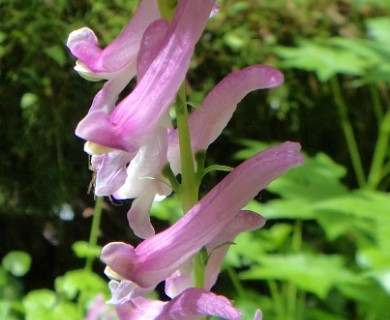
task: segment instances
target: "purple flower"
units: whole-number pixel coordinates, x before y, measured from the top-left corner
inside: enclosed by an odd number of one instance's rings
[[[237,107],[238,103],[249,93],[255,90],[273,88],[282,84],[284,80],[283,74],[276,69],[266,65],[254,65],[231,73],[215,86],[205,98],[201,105],[192,113],[189,119],[189,125],[190,129],[192,150],[194,154],[201,150],[207,150],[210,144],[216,140],[228,123]],[[180,157],[178,135],[177,130],[169,129],[169,141],[168,158],[173,172],[180,173]]]
[[[113,320],[116,318],[114,310],[107,305],[104,300],[104,296],[102,294],[98,294],[92,302],[88,309],[88,313],[85,319],[86,320]]]
[[[87,115],[78,125],[76,129],[76,135],[93,143],[90,151],[101,150],[98,146],[103,146],[104,151],[115,149],[126,151],[130,153],[137,151],[152,135],[172,104],[179,88],[185,77],[194,48],[207,22],[216,0],[180,0],[173,20],[170,24],[165,20],[156,20],[148,27],[143,36],[137,62],[138,82],[134,90],[113,109],[98,102],[95,108],[95,100]],[[105,94],[110,97],[113,93],[108,89]],[[105,97],[94,97],[101,99],[105,100]]]
[[[205,246],[209,258],[206,266],[205,275],[205,281],[204,288],[210,290],[216,282],[225,255],[228,250],[230,245],[241,232],[254,230],[262,227],[265,223],[264,218],[258,214],[250,211],[240,211],[223,229],[220,233]],[[165,280],[165,293],[172,298],[176,296],[185,290],[193,286],[192,281],[192,260],[188,260],[177,270]]]
[[[80,75],[89,80],[95,81],[103,79],[108,80],[94,98],[92,105],[89,112],[103,111],[108,114],[111,113],[115,106],[119,95],[130,81],[136,75],[137,59],[141,45],[141,41],[144,34],[149,25],[160,17],[158,6],[156,0],[143,0],[134,16],[122,33],[108,46],[103,50],[99,48],[97,38],[90,28],[83,28],[73,31],[68,38],[67,45],[73,55],[78,58],[75,69]],[[92,142],[87,142],[84,149],[89,153],[103,153],[113,150],[108,147],[100,147]]]
[[[174,225],[162,232],[145,240],[135,248],[124,243],[110,243],[103,248],[101,258],[112,270],[123,278],[131,281],[143,288],[153,287],[165,279],[187,261],[203,247],[208,245],[220,235],[229,223],[235,219],[241,208],[261,190],[291,167],[302,162],[304,157],[299,154],[300,147],[298,143],[287,142],[278,146],[272,147],[248,159],[230,173],[216,186],[196,205]]]
[[[143,0],[134,16],[120,35],[108,46],[103,50],[99,48],[97,38],[93,31],[88,28],[83,28],[73,31],[68,38],[67,45],[71,52],[78,60],[76,64],[75,70],[88,79],[96,80],[105,79],[112,79],[118,76],[118,73],[125,71],[129,79],[126,83],[135,76],[137,56],[139,51],[143,34],[150,23],[160,18],[157,0]]]
[[[185,291],[174,299],[168,302],[146,299],[142,297],[137,297],[120,304],[115,305],[116,312],[120,320],[163,320],[167,319],[174,320],[185,319],[192,320],[199,319],[200,316],[214,316],[232,320],[237,320],[241,319],[241,313],[234,308],[229,300],[225,297],[216,295],[204,289],[196,288],[192,288]]]
[[[102,157],[103,164],[95,168],[97,172],[96,195],[103,195],[114,194],[115,198],[120,199],[135,198],[128,215],[130,225],[136,234],[142,238],[146,238],[154,234],[149,218],[149,210],[156,195],[168,195],[171,191],[166,180],[161,174],[162,167],[169,161],[174,174],[180,173],[180,157],[177,130],[171,128],[167,131],[164,127],[143,145],[135,156],[119,151],[109,154],[95,157]],[[238,103],[250,92],[257,89],[271,88],[280,85],[283,81],[283,75],[277,70],[271,67],[263,65],[255,65],[239,71],[233,72],[223,79],[206,97],[201,105],[190,115],[189,122],[193,153],[206,149],[217,138],[229,121],[236,109]],[[126,170],[126,154],[130,164]]]

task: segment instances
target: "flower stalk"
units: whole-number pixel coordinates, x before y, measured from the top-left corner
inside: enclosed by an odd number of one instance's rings
[[[90,229],[89,243],[88,243],[91,248],[95,247],[97,244],[101,219],[103,208],[103,197],[97,197],[95,202],[94,213],[93,211],[91,230]],[[92,269],[92,265],[95,258],[91,256],[88,256],[86,260],[85,269],[86,270],[91,271]]]

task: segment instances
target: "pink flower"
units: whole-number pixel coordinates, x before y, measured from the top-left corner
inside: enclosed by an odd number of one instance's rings
[[[168,114],[168,109],[172,104],[179,88],[185,77],[194,48],[207,22],[216,0],[180,0],[173,20],[170,24],[165,20],[155,20],[144,33],[138,57],[138,62],[137,72],[139,80],[134,90],[112,110],[98,103],[98,109],[93,105],[87,115],[78,125],[76,129],[76,135],[93,143],[92,151],[101,149],[97,145],[109,150],[116,149],[126,151],[130,153],[137,151],[152,135],[162,119]],[[106,95],[111,96],[112,92],[107,90]]]
[[[154,287],[169,276],[202,248],[217,238],[231,221],[235,219],[241,208],[261,190],[291,167],[302,162],[304,157],[299,154],[300,147],[298,143],[287,142],[278,146],[272,147],[248,159],[230,173],[181,219],[171,227],[160,233],[145,240],[135,248],[124,243],[110,243],[104,247],[101,256],[102,260],[115,272],[123,278],[131,281],[143,288]]]
[[[240,211],[223,229],[220,233],[205,246],[209,258],[206,266],[205,275],[205,281],[204,288],[209,290],[213,287],[217,280],[224,257],[234,239],[242,232],[254,230],[262,227],[265,223],[264,218],[259,214],[249,211]],[[176,296],[188,288],[192,287],[192,260],[188,260],[177,270],[165,280],[165,293],[172,298]]]
[[[92,30],[88,28],[83,28],[73,31],[68,38],[67,45],[73,55],[78,58],[75,69],[80,75],[89,80],[96,81],[103,79],[108,80],[94,98],[92,105],[89,112],[102,111],[106,113],[111,113],[114,108],[120,93],[127,85],[136,74],[137,60],[141,45],[141,41],[144,34],[149,25],[160,17],[158,6],[156,0],[143,0],[134,16],[122,33],[108,46],[103,50],[99,48],[97,38]],[[85,146],[86,151],[93,154],[96,145],[87,142]],[[102,149],[106,151],[111,148],[96,148],[100,153]]]
[[[99,48],[97,37],[91,29],[85,27],[74,31],[68,37],[67,45],[71,52],[78,60],[76,64],[75,70],[79,72],[84,76],[93,80],[106,79],[112,79],[118,76],[118,73],[125,70],[128,75],[129,80],[135,76],[137,56],[139,51],[143,34],[150,23],[160,18],[157,0],[143,0],[135,14],[121,34],[108,46],[103,50]]]
[[[241,319],[241,313],[234,308],[229,300],[222,296],[218,296],[204,289],[196,288],[192,288],[185,291],[174,299],[168,302],[164,302],[156,300],[151,300],[141,297],[137,297],[120,304],[115,305],[116,312],[120,320],[166,320],[164,319],[177,320],[181,319],[194,320],[199,319],[200,316],[213,316],[231,320],[237,320]]]
[[[284,80],[283,74],[276,69],[266,65],[254,65],[238,71],[232,72],[216,85],[205,98],[200,106],[190,115],[189,122],[192,150],[194,154],[201,150],[207,150],[210,144],[216,140],[228,123],[236,109],[239,102],[249,93],[255,90],[273,88],[282,84]],[[180,173],[180,163],[179,144],[177,130],[169,129],[169,143],[168,158],[173,172]]]
[[[162,167],[169,161],[171,168],[175,174],[180,173],[180,157],[177,130],[171,128],[167,129],[163,128],[156,134],[143,146],[138,151],[135,156],[128,153],[124,153],[119,151],[96,157],[102,157],[104,164],[99,167],[94,166],[97,171],[96,195],[103,195],[114,194],[115,198],[120,199],[135,198],[128,215],[130,226],[139,237],[146,238],[154,234],[149,218],[150,207],[156,195],[168,195],[171,191],[168,186],[168,182],[161,174]],[[201,150],[206,150],[211,143],[215,141],[232,116],[239,102],[250,92],[257,89],[271,88],[280,85],[283,81],[283,75],[277,70],[271,67],[263,65],[255,65],[239,71],[233,72],[223,79],[206,97],[203,102],[190,116],[189,122],[193,154]],[[130,164],[126,170],[126,154]]]
[[[85,319],[86,320],[112,320],[116,319],[114,310],[111,310],[109,306],[105,303],[103,294],[98,294],[95,298],[90,306],[88,310],[88,313]]]

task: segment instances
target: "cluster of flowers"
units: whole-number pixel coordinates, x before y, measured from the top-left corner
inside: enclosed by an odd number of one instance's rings
[[[195,46],[209,19],[217,10],[215,0],[179,0],[172,20],[168,21],[161,16],[157,0],[143,0],[134,16],[122,33],[104,50],[100,49],[95,34],[86,27],[70,33],[67,45],[73,55],[78,59],[75,69],[88,80],[107,80],[95,97],[88,113],[77,126],[76,134],[86,141],[85,151],[92,155],[92,164],[96,173],[95,195],[100,196],[111,195],[117,199],[134,199],[128,214],[129,225],[136,235],[144,239],[136,248],[121,242],[110,243],[103,248],[101,258],[108,266],[108,271],[116,280],[110,281],[111,301],[120,319],[196,319],[203,316],[213,316],[229,319],[241,319],[241,313],[233,307],[229,300],[210,291],[217,279],[223,258],[230,246],[222,244],[231,243],[240,232],[261,228],[265,222],[261,216],[253,212],[240,210],[249,200],[268,184],[291,167],[303,161],[299,144],[289,142],[267,149],[244,162],[230,173],[179,220],[165,231],[155,234],[149,215],[150,207],[156,197],[169,195],[172,191],[170,180],[161,172],[168,163],[174,175],[181,174],[180,149],[178,131],[172,126],[169,111],[185,78]],[[268,66],[256,65],[229,74],[208,94],[200,106],[190,115],[188,123],[191,141],[192,154],[205,150],[220,134],[229,121],[239,102],[245,95],[253,90],[278,86],[283,82],[282,73]],[[190,277],[194,268],[192,258],[201,251],[206,252],[204,288],[195,288]],[[161,281],[165,281],[165,292],[172,300],[165,302],[145,298]],[[119,95],[135,76],[138,82],[130,94],[121,101],[117,101]],[[261,314],[258,310],[254,319],[261,319]]]

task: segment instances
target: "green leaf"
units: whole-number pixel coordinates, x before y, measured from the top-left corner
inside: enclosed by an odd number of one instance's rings
[[[5,301],[0,300],[0,319],[3,320],[10,319],[8,320],[15,319],[16,319],[11,316],[12,303],[9,301],[3,300]]]
[[[25,320],[52,320],[54,319],[59,320],[79,320],[83,319],[83,316],[77,305],[70,302],[59,300],[55,293],[49,290],[45,289],[35,290],[27,294],[23,300],[23,304],[25,309]]]
[[[388,17],[381,17],[377,18],[369,19],[366,22],[368,32],[372,38],[380,42],[386,43],[387,47],[390,42],[390,32],[389,34],[390,26],[390,18]]]
[[[155,201],[152,206],[150,215],[164,221],[174,222],[176,221],[183,215],[179,200],[178,200],[176,196],[171,196],[161,201]]]
[[[23,301],[23,305],[25,309],[26,317],[25,315],[26,320],[33,319],[40,319],[42,320],[49,319],[48,311],[53,307],[56,301],[56,296],[54,292],[47,289],[42,289],[38,290],[35,290],[29,293],[24,297]]]
[[[21,251],[10,251],[2,260],[2,264],[5,270],[6,270],[15,276],[22,276],[26,274],[29,270],[31,265],[31,258],[29,254],[25,252]]]
[[[310,309],[305,311],[307,311],[307,313],[308,319],[315,320],[345,320],[345,318],[337,315],[333,313],[329,313],[322,310],[315,309],[311,310]]]
[[[95,258],[99,257],[102,249],[100,246],[94,245],[96,246],[91,246],[88,242],[84,241],[78,241],[74,243],[73,242],[72,249],[79,258],[86,258],[90,257]]]
[[[64,295],[71,300],[75,298],[77,294],[81,292],[85,294],[91,298],[95,296],[100,293],[108,294],[108,290],[106,281],[93,272],[82,269],[78,270],[74,270],[67,272],[64,276],[56,278],[55,284],[56,292]]]
[[[390,299],[388,293],[387,293],[373,280],[364,276],[356,276],[347,280],[341,281],[337,284],[337,289],[339,289],[343,294],[345,296],[356,302],[359,307],[363,310],[369,310],[369,313],[373,319],[386,319],[388,316],[388,308]]]
[[[359,55],[359,52],[347,50],[338,46],[327,39],[325,40],[302,40],[298,42],[298,48],[278,47],[275,49],[275,53],[283,59],[281,66],[291,68],[297,68],[302,70],[315,72],[321,82],[325,82],[337,74],[346,74],[360,76],[364,74],[366,70],[371,67],[371,61]]]
[[[344,267],[344,263],[342,257],[335,255],[324,255],[308,253],[299,253],[297,254],[288,254],[284,255],[280,254],[268,255],[261,256],[259,259],[259,265],[254,267],[248,271],[241,273],[240,278],[244,280],[257,280],[261,279],[272,280],[279,280],[291,282],[301,289],[315,294],[320,298],[324,299],[332,288],[337,284],[339,280],[345,277],[349,273]]]
[[[245,147],[245,148],[235,153],[233,157],[236,159],[241,160],[245,160],[249,158],[259,152],[265,149],[271,145],[257,140],[245,139],[240,139],[236,142],[241,145]]]
[[[20,105],[22,109],[26,109],[32,107],[37,104],[39,98],[38,97],[36,94],[28,92],[28,93],[23,94],[22,98],[21,99]]]
[[[284,198],[291,199],[296,199],[303,198],[311,201],[336,196],[347,193],[347,189],[339,180],[346,175],[346,168],[336,163],[329,157],[323,153],[319,153],[313,158],[306,157],[304,164],[295,168],[291,169],[285,174],[271,183],[266,189],[274,193],[275,193]]]
[[[65,65],[66,61],[66,59],[63,48],[61,46],[57,45],[53,45],[44,49],[45,54],[51,58],[61,67],[62,67]]]

